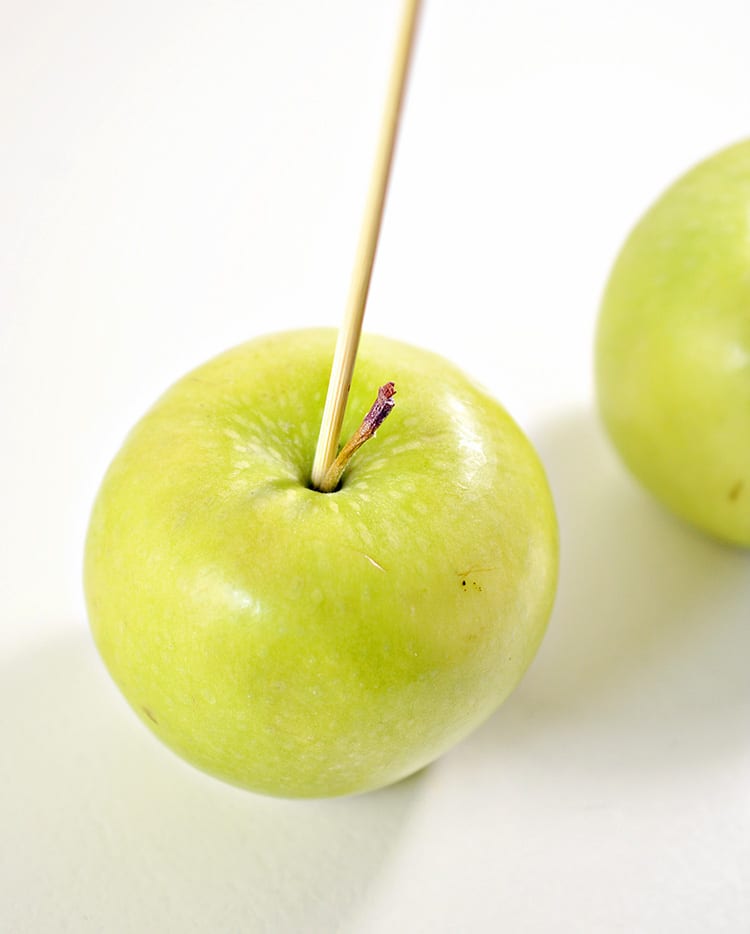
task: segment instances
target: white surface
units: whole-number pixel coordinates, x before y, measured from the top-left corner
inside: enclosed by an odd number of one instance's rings
[[[399,2],[68,0],[0,4],[0,489],[0,930],[11,932],[550,932],[747,932],[750,928],[750,556],[707,542],[669,519],[628,478],[602,438],[591,405],[591,342],[598,300],[611,260],[632,222],[662,188],[694,161],[748,133],[747,0],[511,3],[428,0],[367,318],[367,328],[428,346],[453,358],[503,400],[536,441],[549,472],[561,518],[563,557],[559,601],[542,651],[519,690],[483,728],[433,767],[397,787],[357,799],[302,803],[264,799],[223,786],[180,763],[137,723],[109,681],[89,641],[79,580],[86,517],[99,479],[127,429],[171,380],[225,347],[269,330],[338,321],[345,297]]]

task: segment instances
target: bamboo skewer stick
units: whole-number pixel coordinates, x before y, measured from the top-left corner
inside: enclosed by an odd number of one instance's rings
[[[404,5],[374,164],[343,322],[338,336],[320,431],[312,469],[311,481],[314,488],[319,489],[328,470],[336,456],[357,353],[380,229],[406,84],[414,42],[417,21],[421,0],[404,0]]]

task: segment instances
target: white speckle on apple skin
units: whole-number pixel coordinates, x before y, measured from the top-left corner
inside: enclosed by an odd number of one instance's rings
[[[363,553],[363,557],[374,567],[380,571],[385,573],[385,568],[378,562],[368,554]]]

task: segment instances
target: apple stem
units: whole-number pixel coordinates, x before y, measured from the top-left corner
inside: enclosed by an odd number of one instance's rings
[[[343,447],[333,462],[327,470],[320,485],[316,487],[320,492],[329,493],[335,491],[338,487],[344,472],[355,452],[367,441],[374,436],[377,430],[390,413],[395,404],[393,397],[396,393],[394,382],[389,382],[380,387],[375,401],[358,428]]]

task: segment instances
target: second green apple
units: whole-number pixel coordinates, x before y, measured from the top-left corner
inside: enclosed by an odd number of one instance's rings
[[[734,544],[750,546],[750,141],[724,150],[687,173],[660,198],[632,231],[616,262],[604,296],[597,335],[596,376],[599,403],[604,422],[619,452],[636,477],[674,513],[711,535]]]

